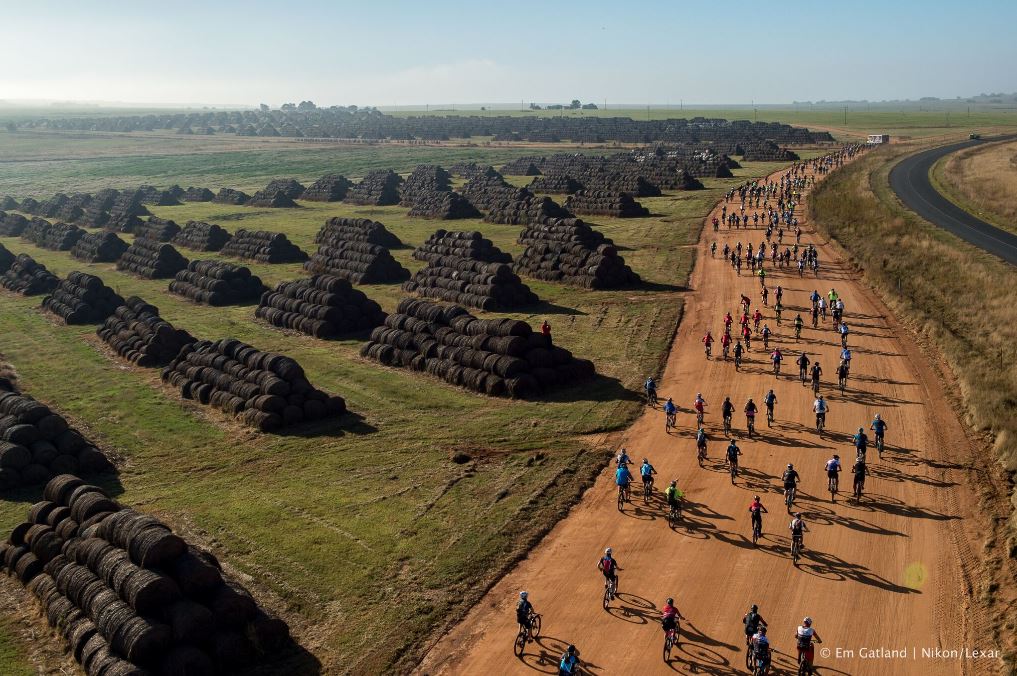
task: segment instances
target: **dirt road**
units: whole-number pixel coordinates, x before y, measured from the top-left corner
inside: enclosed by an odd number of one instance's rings
[[[719,336],[724,311],[737,312],[741,292],[759,304],[759,282],[710,254],[709,242],[762,241],[763,229],[704,231],[683,321],[658,390],[663,397],[673,396],[680,409],[677,433],[665,434],[664,413],[649,408],[626,434],[623,443],[637,464],[647,456],[659,472],[658,491],[674,477],[688,498],[681,525],[670,530],[660,494],[646,507],[636,489],[631,503],[618,512],[612,466],[564,520],[448,634],[431,649],[419,669],[424,674],[554,674],[564,645],[576,643],[586,674],[746,673],[741,619],[751,603],[758,603],[776,652],[773,673],[796,673],[793,634],[802,617],[810,614],[823,641],[815,662],[823,674],[969,674],[998,672],[998,659],[945,651],[995,650],[971,598],[976,559],[962,521],[977,509],[962,465],[969,453],[966,438],[925,356],[843,261],[836,247],[820,240],[805,221],[802,243],[816,242],[822,263],[819,278],[769,270],[768,286],[784,286],[785,321],[778,328],[769,307],[763,313],[787,359],[776,379],[756,342],[739,372],[730,361],[706,360],[700,340],[708,328]],[[813,288],[825,294],[834,286],[844,300],[854,358],[851,377],[843,395],[837,390],[835,370],[842,348],[829,320],[813,330],[806,311]],[[870,474],[862,502],[849,499],[854,451],[849,438],[861,425],[867,429],[876,412],[890,425],[883,459],[869,449]],[[803,476],[798,505],[811,529],[800,567],[793,567],[780,477],[787,463],[793,463]],[[815,433],[811,388],[800,385],[794,360],[804,350],[825,369],[821,391],[831,400],[825,435]],[[513,655],[514,604],[524,588],[544,620],[541,638],[528,646],[521,660]],[[726,448],[719,406],[727,395],[736,404],[735,436],[742,450],[742,473],[733,486],[721,459]],[[658,612],[669,595],[688,619],[681,624],[681,644],[664,663]],[[602,606],[603,578],[595,567],[606,546],[612,546],[620,567],[620,595],[606,611]],[[704,468],[697,466],[691,403],[699,391],[708,403],[709,457]],[[846,465],[836,503],[826,490],[825,462],[836,452]],[[753,546],[747,508],[756,493],[768,509],[761,541]],[[742,409],[750,396],[761,406],[757,437],[747,439]],[[778,395],[775,424],[768,429],[761,400],[770,387]],[[800,309],[807,323],[800,343],[795,342],[791,321]],[[904,652],[879,656],[878,649]]]

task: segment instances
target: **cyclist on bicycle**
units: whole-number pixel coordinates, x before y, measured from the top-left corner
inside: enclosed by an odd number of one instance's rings
[[[775,375],[779,375],[780,368],[783,356],[779,348],[776,348],[771,355],[770,358],[773,364],[774,371]]]
[[[842,361],[838,367],[837,371],[838,379],[838,383],[843,383],[846,387],[846,382],[848,378],[849,374],[849,367],[848,363]]]
[[[653,475],[657,473],[654,467],[650,463],[647,458],[644,458],[640,469],[640,473],[644,488],[648,483],[652,491],[653,481],[654,483]]]
[[[699,417],[702,417],[704,414],[704,410],[706,403],[703,398],[701,393],[697,393],[693,406]]]
[[[848,325],[844,321],[840,325],[839,330],[841,341],[842,347],[846,348],[847,344],[847,339],[849,331]]]
[[[762,513],[768,513],[768,511],[762,504],[758,495],[755,495],[747,510],[750,512],[750,521],[753,528],[758,527],[759,531],[762,532]]]
[[[822,395],[819,395],[818,399],[814,401],[813,409],[816,414],[817,427],[822,420],[825,428],[825,420],[826,414],[829,410],[829,406]]]
[[[802,625],[797,628],[795,637],[797,644],[798,657],[799,663],[805,662],[811,669],[814,659],[814,648],[813,641],[821,643],[822,641],[818,634],[812,627],[812,618],[806,617],[802,620]]]
[[[820,381],[820,377],[823,372],[820,365],[818,361],[814,362],[811,371],[811,381],[813,385],[813,389],[817,391],[819,386]]]
[[[795,512],[789,527],[793,541],[798,540],[800,550],[804,550],[804,533],[810,531],[804,521],[800,512]]]
[[[616,465],[620,468],[631,464],[631,460],[627,453],[627,451],[623,446],[616,457]]]
[[[869,428],[875,432],[875,439],[877,446],[884,441],[885,432],[888,428],[887,424],[881,418],[880,414],[876,414]]]
[[[572,676],[578,673],[578,660],[576,647],[570,644],[562,657],[559,664],[558,676]]]
[[[777,401],[777,398],[773,390],[774,389],[770,389],[764,397],[764,403],[766,407],[768,415],[771,419],[773,417],[774,407]]]
[[[784,494],[787,495],[791,491],[796,491],[800,480],[800,476],[794,468],[793,464],[788,464],[787,467],[782,476],[782,480],[784,489]],[[788,505],[788,512],[790,512],[790,505]]]
[[[808,371],[810,360],[804,351],[796,361],[800,371],[800,378],[803,385],[804,385]]]
[[[532,642],[534,638],[530,635],[531,629],[531,616],[534,612],[534,608],[528,599],[528,593],[522,590],[519,594],[519,601],[517,602],[516,611],[517,622],[520,626],[525,628],[527,633],[528,641]]]
[[[800,336],[804,324],[804,320],[799,312],[794,319],[794,327],[796,338]]]
[[[759,673],[765,674],[769,672],[771,657],[771,649],[769,641],[766,635],[767,630],[766,626],[761,626],[756,634],[751,637],[751,642],[754,662],[760,668]]]
[[[656,400],[656,384],[652,376],[647,378],[644,384],[644,388],[648,401],[655,402]]]
[[[857,457],[864,459],[866,456],[868,443],[869,441],[863,427],[859,427],[857,433],[853,436],[852,441],[856,450]]]
[[[735,346],[733,351],[736,362],[740,364],[742,357],[743,351],[743,347],[741,341],[738,341]]]
[[[783,294],[782,286],[778,285],[775,290],[775,300],[778,305],[781,302]]]
[[[731,327],[733,322],[733,318],[730,312],[727,312],[724,317],[723,321],[725,328],[729,331]]]
[[[708,356],[712,349],[712,345],[714,341],[711,331],[707,331],[706,335],[703,337],[702,342],[704,343]]]
[[[759,332],[759,328],[761,321],[762,323],[763,315],[758,307],[754,312],[752,318],[753,323],[753,327],[756,332]]]
[[[737,467],[738,465],[738,456],[742,454],[734,439],[732,439],[727,449],[726,455],[728,464]]]
[[[674,601],[671,597],[667,598],[664,606],[662,609],[662,629],[666,633],[677,629],[677,623],[679,619],[685,619],[674,605]]]
[[[696,436],[697,449],[702,457],[706,458],[707,438],[706,433],[704,427],[699,427]]]
[[[831,486],[835,485],[839,485],[839,474],[842,470],[841,463],[839,456],[835,454],[832,458],[827,461],[825,466],[828,478],[828,482]]]
[[[821,297],[817,289],[813,289],[815,290],[810,295],[810,299],[812,307],[816,308]]]
[[[683,493],[678,489],[676,480],[672,480],[669,486],[665,491],[665,498],[670,510],[677,510],[679,507],[679,502],[683,495]]]
[[[723,353],[726,360],[727,357],[727,353],[732,340],[730,332],[726,331],[722,336],[720,340],[722,347]]]
[[[811,312],[811,316],[812,324],[814,328],[818,326],[819,317],[820,309],[818,306],[813,306]]]
[[[761,333],[763,340],[764,345],[764,349],[767,349],[768,347],[769,340],[772,334],[772,332],[766,323],[764,324]]]
[[[742,327],[741,333],[747,349],[749,348],[751,340],[751,336],[752,332],[747,324]]]
[[[677,408],[671,397],[668,397],[663,407],[663,410],[666,416],[668,422],[671,426],[675,426],[675,419]]]
[[[750,397],[747,402],[744,409],[747,421],[747,427],[754,429],[754,424],[755,416],[758,410],[758,409],[752,398]]]
[[[758,611],[758,606],[754,604],[750,608],[749,612],[743,618],[743,622],[746,639],[746,644],[750,643],[754,635],[758,632],[760,628],[768,626],[767,622],[761,616]]]
[[[859,456],[856,460],[852,468],[854,493],[860,494],[864,488],[865,479],[868,473],[868,471],[863,457]]]
[[[734,412],[734,406],[729,397],[725,397],[725,399],[722,405],[722,416],[724,420],[729,426]]]
[[[780,325],[781,323],[782,315],[784,307],[778,299],[774,307],[774,312],[777,324]]]
[[[605,579],[605,587],[613,581],[616,591],[618,582],[617,577],[617,571],[619,567],[616,560],[613,556],[612,547],[606,548],[604,556],[598,561],[598,569],[602,571]]]
[[[620,492],[627,494],[630,487],[630,483],[634,480],[628,468],[627,464],[621,464],[616,471],[616,483]]]

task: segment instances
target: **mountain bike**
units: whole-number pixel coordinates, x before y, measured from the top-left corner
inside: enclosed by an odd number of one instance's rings
[[[665,632],[665,636],[663,650],[663,658],[665,662],[669,662],[672,649],[678,645],[679,629],[677,619],[675,629],[670,629]]]
[[[730,437],[731,433],[731,417],[731,415],[724,416],[723,426],[724,430],[725,437]]]
[[[761,525],[761,519],[752,519],[752,539],[753,545],[756,545],[761,535],[762,526]]]
[[[742,362],[742,358],[740,353],[736,353],[734,361],[735,361],[735,366],[737,371],[739,369]]]
[[[800,339],[802,327],[798,325],[796,325],[794,330],[795,334],[795,339],[797,343]]]
[[[767,426],[771,428],[774,420],[774,410],[772,406],[768,406],[766,412]]]
[[[860,500],[862,498],[864,486],[864,480],[855,479],[853,483],[853,493],[856,500]]]
[[[884,448],[884,440],[882,434],[876,435],[875,444],[877,448],[878,452],[879,458],[882,459]]]
[[[658,401],[657,394],[655,389],[651,390],[647,390],[646,395],[647,405],[654,407],[657,405]]]
[[[706,343],[705,346],[705,351],[707,359],[710,359],[712,354],[712,344],[710,343]]]
[[[797,566],[801,556],[801,536],[794,536],[792,539],[792,549],[791,553],[794,566]]]
[[[839,387],[841,394],[843,394],[845,390],[847,378],[846,376],[840,376],[839,379]]]
[[[790,514],[796,495],[796,487],[793,486],[785,490],[785,503],[788,511]]]
[[[839,477],[835,476],[828,479],[828,489],[831,495],[831,501],[835,502],[836,495],[839,490]]]
[[[812,387],[814,395],[818,395],[820,387],[820,382],[819,378],[813,378],[812,383]]]
[[[777,360],[773,362],[773,370],[775,377],[779,377],[781,362]]]
[[[678,523],[681,519],[681,502],[679,499],[675,504],[670,507],[668,513],[667,517],[669,528],[673,529],[676,528]]]
[[[610,602],[616,597],[617,591],[617,576],[614,577],[609,579],[605,586],[602,603],[605,610],[609,608]]]
[[[700,467],[704,467],[704,462],[707,457],[707,452],[706,443],[704,442],[702,443],[697,443],[697,461]]]
[[[666,424],[665,431],[668,432],[676,426],[676,413],[672,412],[666,414]]]
[[[530,627],[528,628],[524,625],[520,625],[519,630],[514,645],[514,652],[517,657],[521,657],[524,651],[526,643],[539,636],[541,625],[541,616],[531,610],[529,616]]]
[[[739,470],[738,463],[729,461],[729,468],[731,480],[732,484],[735,484],[738,474]]]
[[[624,503],[629,501],[629,490],[628,486],[618,486],[618,499],[617,503],[619,511],[623,511]]]
[[[652,496],[653,488],[653,483],[652,479],[643,483],[643,494],[644,504],[648,504]]]
[[[747,428],[748,435],[751,439],[755,433],[754,420],[754,416],[747,416]]]
[[[823,434],[822,433],[825,427],[825,413],[816,413],[816,428],[819,434]]]
[[[704,412],[701,411],[697,411],[697,425],[700,429],[703,425],[704,421]]]

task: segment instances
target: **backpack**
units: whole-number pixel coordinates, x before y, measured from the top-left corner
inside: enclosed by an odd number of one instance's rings
[[[609,575],[613,572],[614,564],[614,560],[605,557],[601,561],[603,571],[605,575]]]

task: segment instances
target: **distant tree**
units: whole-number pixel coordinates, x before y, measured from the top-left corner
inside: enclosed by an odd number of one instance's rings
[[[297,109],[300,110],[312,110],[316,109],[316,105],[311,101],[302,101],[298,104]]]
[[[541,110],[542,108],[541,106],[531,102],[529,105],[529,109],[532,110]]]
[[[546,106],[547,111],[548,110],[562,110],[564,106],[561,104],[553,104]]]
[[[597,104],[591,103],[586,103],[588,104],[583,104],[581,108],[584,110],[597,110],[598,108]]]
[[[285,103],[281,105],[281,110],[288,110],[286,111],[295,110],[296,108],[296,104],[292,103]]]
[[[357,112],[358,110],[358,106],[354,105],[350,105],[347,109],[351,112]]]
[[[581,104],[580,100],[576,99],[573,99],[567,108],[575,110],[576,109],[580,109],[582,104]]]
[[[266,112],[269,111],[269,106],[266,104],[263,103],[259,104],[259,107],[262,112]]]
[[[481,111],[485,111],[487,110],[486,106],[482,106],[480,109]]]

